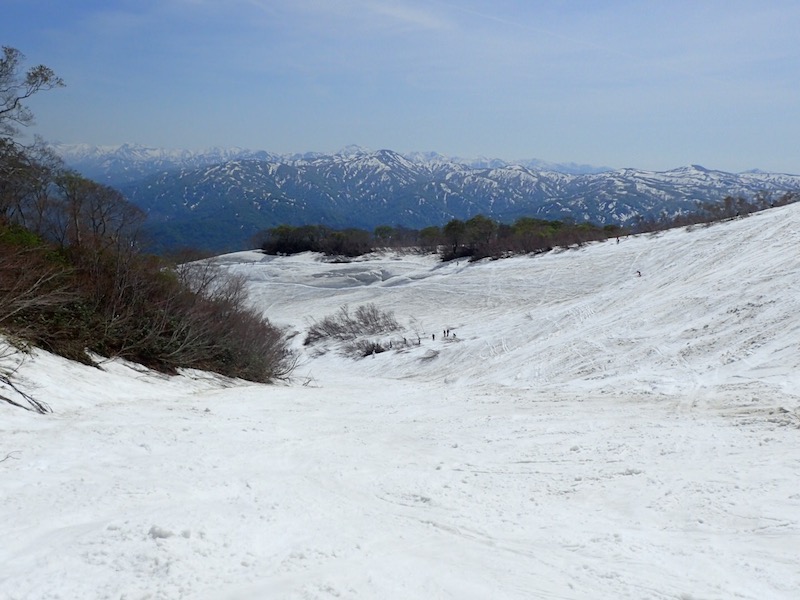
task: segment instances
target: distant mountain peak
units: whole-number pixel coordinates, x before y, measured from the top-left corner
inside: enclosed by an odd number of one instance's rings
[[[762,173],[731,174],[692,164],[667,171],[649,171],[631,168],[585,173],[570,173],[542,167],[541,160],[532,165],[484,158],[469,162],[432,152],[403,154],[386,148],[375,151],[352,145],[335,154],[313,153],[283,156],[262,151],[219,148],[203,152],[158,150],[128,143],[110,150],[82,145],[63,155],[67,164],[87,176],[119,187],[128,198],[146,211],[162,237],[173,236],[171,244],[203,246],[215,250],[238,248],[257,230],[284,224],[317,224],[368,229],[385,224],[421,228],[481,214],[506,223],[523,216],[552,219],[588,220],[600,224],[627,224],[638,217],[657,218],[697,211],[700,204],[720,201],[727,196],[751,198],[762,193],[775,195],[800,189],[800,176]]]
[[[334,154],[346,157],[353,156],[357,156],[367,154],[371,154],[373,151],[370,149],[354,144],[351,144],[344,147]]]

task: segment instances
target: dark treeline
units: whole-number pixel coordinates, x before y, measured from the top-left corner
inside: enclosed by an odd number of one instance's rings
[[[316,225],[296,226],[282,225],[259,233],[253,240],[266,254],[293,254],[306,251],[320,252],[328,255],[352,257],[361,255],[380,248],[393,248],[398,249],[419,248],[424,251],[439,253],[445,261],[466,256],[474,260],[489,257],[499,257],[514,253],[532,253],[548,251],[557,246],[568,247],[623,234],[621,227],[610,225],[601,227],[588,223],[575,224],[562,221],[550,221],[526,217],[519,219],[510,225],[496,222],[481,214],[464,221],[455,218],[442,227],[433,226],[418,230],[401,227],[381,226],[370,232],[358,229],[335,230],[325,226]]]
[[[370,233],[364,230],[351,228],[342,230],[337,230],[321,225],[292,226],[286,225],[281,225],[255,235],[256,244],[269,254],[295,254],[308,251],[323,253],[329,255],[346,256],[350,257],[362,255],[371,251],[374,245],[374,238]]]
[[[48,68],[39,66],[23,74],[20,70],[21,53],[4,47],[0,67],[0,280],[0,357],[8,356],[31,344],[83,362],[93,363],[90,353],[123,357],[169,372],[187,366],[257,381],[267,381],[289,374],[292,364],[284,334],[247,305],[244,281],[225,275],[208,260],[181,264],[140,252],[139,230],[146,216],[116,190],[83,177],[67,168],[40,141],[26,146],[18,141],[18,125],[27,125],[33,118],[21,102],[34,93],[63,85]]]
[[[442,227],[434,226],[416,230],[403,227],[379,226],[372,232],[359,229],[336,230],[322,225],[289,226],[283,225],[260,232],[253,239],[254,245],[268,254],[294,254],[307,251],[318,252],[331,256],[354,257],[384,248],[413,249],[439,254],[443,260],[466,258],[473,260],[546,252],[556,248],[579,247],[588,242],[691,225],[708,224],[795,202],[798,195],[787,193],[774,200],[768,195],[759,196],[752,200],[728,196],[718,203],[698,203],[697,210],[675,216],[662,215],[658,218],[637,218],[631,226],[623,227],[611,224],[601,226],[587,222],[581,223],[565,220],[546,220],[530,217],[522,217],[510,224],[500,223],[480,214],[464,221],[455,218]]]
[[[741,197],[726,196],[720,203],[697,203],[696,210],[673,216],[663,214],[658,218],[647,218],[641,217],[634,219],[633,225],[630,229],[632,233],[643,233],[701,224],[710,224],[734,218],[741,217],[770,208],[787,205],[796,202],[800,198],[796,192],[787,192],[776,198],[767,193],[761,194],[752,199],[748,199]]]

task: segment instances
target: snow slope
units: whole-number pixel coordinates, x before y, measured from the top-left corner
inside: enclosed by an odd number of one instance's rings
[[[55,409],[54,415],[38,416],[0,404],[0,457],[13,453],[0,466],[0,599],[73,598],[153,599],[348,598],[790,599],[800,590],[800,385],[799,204],[723,224],[589,245],[581,249],[491,262],[440,264],[431,257],[383,255],[344,264],[331,264],[314,255],[275,258],[248,251],[218,258],[220,265],[249,279],[252,300],[274,321],[295,330],[300,362],[290,385],[258,386],[193,372],[171,379],[116,360],[95,370],[40,353],[22,363],[14,380]],[[405,329],[392,336],[394,350],[358,360],[302,345],[303,331],[312,320],[368,301],[393,312]]]

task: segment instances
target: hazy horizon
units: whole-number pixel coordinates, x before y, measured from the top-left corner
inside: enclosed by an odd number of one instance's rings
[[[800,21],[800,6],[789,1],[632,4],[617,0],[600,4],[471,0],[467,2],[347,0],[329,4],[306,0],[170,0],[151,2],[80,0],[65,4],[42,0],[8,0],[0,27],[0,43],[20,49],[27,57],[26,66],[45,63],[64,79],[68,87],[38,95],[28,102],[38,121],[29,131],[52,141],[106,145],[129,143],[171,148],[237,147],[264,149],[280,154],[313,151],[329,153],[351,144],[406,152],[432,150],[451,156],[490,157],[661,170],[694,163],[733,173],[753,169],[790,173],[800,172],[800,104],[794,75],[800,70],[800,42],[793,33]]]

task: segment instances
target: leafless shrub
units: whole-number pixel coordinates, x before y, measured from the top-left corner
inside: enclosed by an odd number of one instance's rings
[[[27,311],[60,305],[75,296],[68,291],[65,281],[69,269],[48,262],[38,249],[11,247],[0,243],[0,307],[0,326],[14,320],[18,315]]]
[[[381,310],[373,302],[359,306],[352,314],[347,305],[343,305],[336,313],[313,323],[309,328],[304,344],[309,345],[324,339],[351,340],[364,336],[372,336],[399,330],[400,326],[395,318],[393,313]]]
[[[212,370],[230,376],[263,382],[287,377],[294,368],[294,358],[289,351],[285,334],[248,305],[244,278],[227,275],[209,260],[196,263],[177,267],[174,282],[167,278],[155,299],[151,330],[142,343],[154,361],[174,365]]]
[[[48,350],[90,364],[94,363],[85,350],[107,357],[123,357],[166,372],[173,372],[182,367],[205,369],[229,376],[264,382],[288,376],[295,365],[284,332],[248,306],[245,282],[242,278],[229,276],[208,261],[168,269],[159,259],[124,248],[69,247],[59,250],[19,226],[4,226],[0,222],[0,330]]]
[[[26,349],[24,343],[20,340],[5,337],[0,337],[0,390],[8,390],[11,395],[0,393],[0,401],[27,410],[44,414],[52,411],[48,404],[35,398],[18,387],[12,380],[13,375],[22,363]]]

